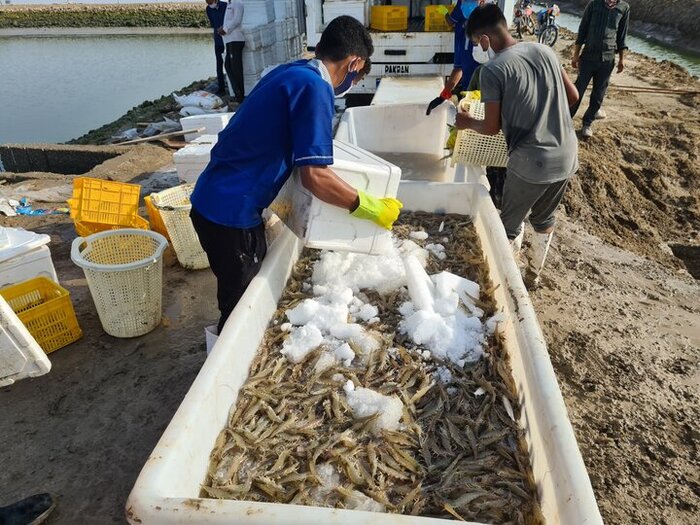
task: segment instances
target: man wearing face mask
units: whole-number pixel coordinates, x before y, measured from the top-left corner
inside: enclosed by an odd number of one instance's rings
[[[549,47],[529,42],[518,43],[509,33],[507,21],[498,6],[489,3],[473,11],[467,26],[467,36],[485,50],[492,47],[496,57],[484,64],[480,73],[481,100],[485,105],[485,120],[475,119],[467,113],[458,113],[456,123],[458,129],[469,129],[485,135],[495,135],[502,129],[507,143],[509,156],[501,210],[501,217],[507,236],[512,242],[514,254],[518,255],[521,247],[524,221],[527,216],[536,234],[531,243],[527,272],[530,280],[537,282],[551,242],[556,210],[565,192],[569,179],[578,169],[578,145],[569,108],[578,101],[578,92],[559,63],[554,51]]]
[[[223,25],[225,13],[227,8],[227,2],[216,0],[206,0],[207,7],[206,13],[213,31],[216,61],[216,65],[218,88],[217,95],[225,95],[226,91],[224,73],[224,62],[225,46],[222,37],[219,32]]]
[[[451,13],[447,13],[447,8],[444,8],[446,19],[454,28],[454,66],[450,75],[447,79],[443,90],[440,95],[429,103],[426,113],[428,115],[445,101],[451,98],[455,90],[459,90],[459,86],[466,87],[470,82],[478,65],[473,55],[474,44],[465,37],[464,26],[473,10],[480,4],[481,0],[458,0]]]
[[[345,209],[355,217],[372,221],[389,230],[398,216],[401,203],[395,199],[373,197],[355,189],[338,177],[329,166],[333,163],[332,120],[335,112],[334,97],[345,94],[367,69],[373,46],[369,32],[360,22],[350,16],[340,16],[329,23],[316,47],[316,58],[281,65],[268,72],[259,82],[219,136],[218,141],[212,150],[209,164],[198,179],[191,198],[192,206],[191,219],[217,279],[217,295],[220,314],[219,333],[229,315],[262,264],[267,249],[261,212],[271,204],[294,168],[299,168],[303,186],[322,201]]]

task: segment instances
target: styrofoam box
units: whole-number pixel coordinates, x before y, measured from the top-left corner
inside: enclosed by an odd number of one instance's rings
[[[293,10],[294,4],[289,2],[289,0],[274,0],[274,4],[275,20],[283,20],[289,17],[293,16]]]
[[[233,114],[233,112],[223,113],[190,116],[181,118],[180,123],[183,130],[188,129],[196,129],[204,127],[206,131],[200,132],[185,134],[185,141],[190,142],[203,135],[215,135],[225,128]]]
[[[253,27],[271,22],[275,19],[275,15],[274,4],[272,0],[246,0],[242,23],[243,27]]]
[[[8,386],[21,379],[40,376],[49,372],[51,368],[51,364],[45,353],[14,312],[4,298],[0,295],[0,387]]]
[[[245,93],[248,94],[253,90],[257,83],[260,79],[260,74],[244,74],[244,85]]]
[[[216,143],[192,143],[173,153],[173,159],[175,164],[179,179],[187,183],[195,183],[198,178],[209,163],[211,150]]]
[[[192,144],[215,144],[218,140],[218,134],[210,135],[207,134],[199,136],[192,141]],[[235,114],[235,112],[231,114]]]
[[[249,50],[254,50],[262,47],[262,31],[261,26],[257,26],[250,28],[243,28],[243,33],[245,40],[245,45],[244,49]]]
[[[46,277],[58,283],[57,275],[52,260],[50,250],[47,245],[50,241],[50,236],[43,234],[39,234],[21,229],[9,228],[0,228],[8,242],[4,243],[4,248],[0,249],[0,288],[6,286],[28,280],[37,277]]]
[[[391,233],[369,221],[352,217],[347,210],[324,203],[315,197],[302,186],[298,172],[295,172],[285,184],[271,208],[299,238],[303,239],[306,245],[313,248],[368,253],[383,253],[391,244]],[[398,167],[356,146],[335,140],[333,170],[339,177],[355,188],[378,197],[395,197],[401,173]]]
[[[243,71],[247,74],[258,74],[268,65],[265,58],[267,48],[259,48],[255,50],[248,50],[244,48],[242,55]]]
[[[287,38],[291,38],[295,37],[300,36],[299,23],[297,18],[293,17],[294,18],[289,18],[285,21],[287,26]]]
[[[287,38],[287,33],[286,29],[287,27],[286,20],[279,20],[274,22],[275,38],[275,43],[283,41]]]
[[[289,60],[288,47],[285,41],[278,42],[274,45],[275,61],[278,63],[284,63]]]
[[[369,22],[367,5],[367,1],[349,1],[335,2],[327,2],[323,4],[323,20],[326,25],[334,19],[342,15],[346,15],[354,17],[364,25],[367,26]]]
[[[275,35],[274,22],[267,24],[261,28],[262,32],[262,47],[269,47],[275,43]]]
[[[275,49],[274,45],[269,46],[271,47],[264,48],[263,54],[264,56],[264,63],[266,67],[272,65],[278,64],[275,57]]]
[[[202,524],[215,525],[303,525],[314,524],[355,525],[451,525],[455,521],[425,517],[251,501],[221,500],[201,497],[201,486],[207,475],[211,451],[220,432],[226,425],[269,324],[278,307],[278,301],[302,249],[302,243],[286,229],[272,244],[259,272],[250,284],[226,323],[216,343],[170,423],[145,464],[126,503],[128,521],[133,524],[150,525]],[[602,525],[602,521],[588,475],[580,453],[537,318],[515,261],[499,216],[486,189],[479,185],[401,182],[398,195],[406,210],[465,215],[471,218],[493,281],[496,310],[506,313],[506,320],[499,325],[521,407],[518,422],[522,429],[544,519],[550,525]]]

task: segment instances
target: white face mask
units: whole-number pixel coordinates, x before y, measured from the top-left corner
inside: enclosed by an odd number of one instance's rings
[[[487,62],[495,56],[495,52],[489,47],[487,51],[483,50],[480,44],[478,44],[473,47],[473,56],[474,60],[480,64],[483,64]]]

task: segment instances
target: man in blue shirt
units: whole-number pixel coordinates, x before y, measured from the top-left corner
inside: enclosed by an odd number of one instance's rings
[[[479,0],[458,0],[451,12],[445,15],[447,20],[454,28],[454,64],[453,69],[445,84],[444,88],[440,95],[428,105],[427,115],[445,100],[449,100],[455,90],[460,91],[466,90],[475,71],[479,64],[473,57],[474,44],[465,37],[465,25],[474,9],[479,5]]]
[[[299,168],[301,181],[305,188],[322,201],[349,210],[354,217],[370,220],[389,230],[398,216],[400,204],[396,199],[378,199],[356,190],[337,176],[329,167],[333,162],[332,120],[335,112],[334,97],[344,95],[360,77],[373,50],[370,34],[360,22],[350,16],[340,16],[329,23],[316,47],[316,58],[278,66],[263,77],[219,136],[217,143],[212,150],[209,164],[198,179],[191,198],[192,206],[191,219],[217,279],[217,294],[220,313],[219,332],[248,285],[260,268],[267,249],[261,212],[270,205],[295,168]]]
[[[223,56],[225,52],[225,48],[222,37],[219,33],[219,29],[222,28],[227,5],[225,1],[211,0],[206,0],[207,6],[206,13],[213,31],[214,43],[216,60],[216,64],[218,88],[217,95],[226,95],[224,72],[224,60]]]

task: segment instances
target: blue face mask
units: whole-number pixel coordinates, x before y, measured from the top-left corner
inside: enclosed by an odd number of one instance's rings
[[[334,88],[335,97],[341,97],[345,95],[353,86],[353,82],[357,77],[359,73],[356,71],[348,71],[342,83],[338,86]]]

